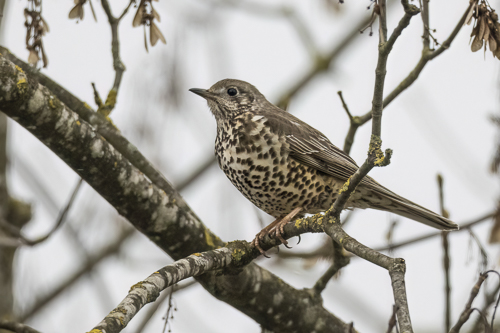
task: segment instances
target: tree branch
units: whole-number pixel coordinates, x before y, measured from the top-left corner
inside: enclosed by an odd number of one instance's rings
[[[344,267],[349,264],[350,261],[348,257],[344,255],[342,246],[335,242],[333,242],[333,263],[321,277],[317,281],[313,287],[314,293],[320,294],[325,288],[328,282]]]
[[[101,0],[101,3],[106,14],[111,28],[112,40],[112,46],[111,48],[113,60],[113,67],[115,71],[115,78],[112,89],[109,92],[103,107],[98,109],[99,113],[107,117],[115,107],[118,92],[121,82],[123,74],[126,68],[120,57],[120,44],[118,34],[118,27],[121,20],[128,11],[133,1],[129,1],[129,3],[119,18],[115,18],[112,13],[108,0]]]
[[[134,333],[140,333],[144,332],[147,325],[151,319],[156,313],[160,307],[170,294],[168,290],[161,294],[158,298],[148,309],[148,311],[136,329]],[[178,284],[168,288],[176,288],[172,291],[176,293],[184,289],[185,289],[190,287],[198,283],[194,280],[187,282],[183,284]]]
[[[138,229],[175,259],[181,259],[196,251],[209,251],[225,244],[207,228],[203,224],[176,191],[166,182],[165,190],[152,183],[106,140],[101,137],[91,126],[60,101],[52,91],[37,83],[29,73],[24,72],[0,55],[0,109],[28,130],[52,150]],[[335,329],[342,331],[347,325],[324,309],[320,301],[312,298],[307,291],[294,289],[267,271],[252,263],[247,263],[261,253],[244,241],[246,248],[242,263],[247,264],[237,275],[221,276],[214,273],[205,274],[197,278],[202,285],[217,298],[235,307],[255,320],[263,326],[276,332],[283,328],[283,320],[292,320],[297,330],[325,332]],[[260,304],[272,304],[279,306],[273,299],[272,290],[278,290],[282,293],[285,304],[299,304],[289,309],[279,310],[283,315],[279,318],[262,308]],[[278,244],[276,240],[262,242],[264,250]],[[319,329],[315,324],[319,321],[326,324]]]
[[[448,333],[458,333],[463,325],[465,324],[474,310],[472,307],[472,303],[478,294],[481,286],[487,277],[487,273],[483,274],[480,274],[478,280],[472,289],[470,295],[469,299],[457,322],[451,329]]]
[[[68,201],[64,208],[60,212],[58,218],[56,222],[50,231],[45,235],[32,240],[24,236],[21,231],[21,228],[11,224],[7,221],[1,218],[0,219],[0,226],[8,229],[13,237],[0,240],[0,245],[7,246],[11,244],[16,247],[22,245],[30,246],[34,246],[45,241],[46,240],[59,229],[61,225],[65,222],[67,214],[72,206],[81,186],[83,180],[80,179],[72,192]]]
[[[465,22],[466,16],[470,8],[470,4],[469,6],[459,21],[450,35],[436,51],[432,51],[424,46],[423,48],[422,55],[415,67],[400,84],[385,97],[383,101],[383,107],[386,107],[397,97],[410,86],[414,83],[428,62],[438,56],[449,48],[452,42],[455,38]],[[372,119],[372,110],[362,116],[358,117],[359,123],[358,128],[367,122]],[[353,141],[357,128],[353,129],[354,134],[350,135]]]
[[[405,289],[404,276],[406,268],[404,259],[398,258],[394,259],[386,256],[367,247],[345,233],[340,224],[340,215],[348,199],[357,186],[372,168],[376,166],[384,166],[390,163],[391,150],[386,150],[385,157],[381,150],[381,122],[383,106],[383,96],[387,59],[395,42],[402,32],[409,24],[411,18],[419,13],[419,9],[413,5],[409,5],[407,0],[401,0],[406,13],[387,41],[385,6],[385,0],[377,2],[381,8],[380,21],[380,38],[378,62],[375,71],[376,75],[372,106],[373,121],[372,126],[372,135],[367,158],[361,167],[346,182],[334,204],[323,216],[316,215],[308,219],[322,219],[323,229],[333,240],[349,251],[364,259],[388,270],[391,279],[400,330],[404,332],[413,332],[411,324]]]
[[[125,241],[129,239],[134,233],[136,229],[128,228],[126,230],[122,231],[115,241],[113,241],[108,245],[98,252],[98,254],[90,256],[84,264],[83,266],[73,273],[64,281],[53,290],[46,295],[44,295],[39,299],[37,299],[34,305],[18,316],[21,322],[24,322],[32,318],[39,313],[39,311],[67,290],[83,277],[92,272],[95,267],[105,259],[118,253]]]
[[[451,325],[451,294],[450,271],[449,241],[448,238],[449,232],[443,230],[441,236],[442,240],[443,254],[443,266],[445,278],[445,331],[449,332]],[[440,212],[442,216],[447,217],[449,215],[444,205],[443,177],[439,173],[437,177],[439,195],[439,200]],[[427,0],[424,0],[425,4]]]
[[[147,278],[131,287],[130,291],[123,301],[104,318],[92,331],[100,332],[113,333],[119,332],[125,328],[133,317],[138,313],[143,306],[156,300],[162,291],[187,278],[197,276],[206,272],[225,268],[230,266],[233,260],[233,256],[237,255],[237,248],[224,247],[224,248],[214,250],[201,253],[196,253],[167,266],[155,272]]]

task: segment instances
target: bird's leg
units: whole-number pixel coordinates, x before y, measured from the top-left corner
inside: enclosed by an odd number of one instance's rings
[[[303,209],[302,207],[298,207],[294,209],[288,214],[278,222],[276,223],[275,230],[275,235],[288,249],[288,243],[282,236],[282,235],[284,231],[284,226],[292,220],[296,215],[300,213]]]
[[[255,237],[251,244],[252,245],[258,249],[262,255],[268,258],[269,258],[265,253],[265,251],[261,248],[259,243],[265,236],[269,234],[269,232],[285,217],[279,217],[271,223],[260,231]]]
[[[282,235],[284,231],[284,226],[294,218],[298,214],[302,211],[303,207],[297,207],[288,214],[284,216],[281,216],[260,231],[255,237],[251,244],[259,250],[262,255],[268,257],[265,252],[260,246],[260,241],[274,229],[274,233],[277,238],[287,247],[288,242],[284,239]]]

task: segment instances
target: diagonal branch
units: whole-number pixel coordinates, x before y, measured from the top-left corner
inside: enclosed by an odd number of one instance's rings
[[[103,139],[90,124],[76,114],[57,98],[54,93],[38,83],[31,74],[25,72],[0,55],[0,109],[28,130],[54,152],[139,230],[175,259],[181,259],[195,252],[210,251],[225,244],[203,224],[178,193],[165,181],[164,187],[160,188],[136,168],[108,141]],[[235,253],[238,264],[247,266],[238,270],[239,274],[233,275],[221,275],[209,272],[196,278],[204,287],[216,297],[240,310],[266,328],[275,331],[282,327],[284,320],[292,320],[297,330],[306,331],[329,332],[333,330],[342,331],[347,325],[324,308],[320,299],[312,298],[310,292],[295,289],[264,269],[253,263],[248,264],[252,259],[259,255],[259,251],[253,248],[246,242],[239,242],[245,245],[243,252]],[[263,309],[261,304],[271,304],[277,312],[281,302],[273,302],[273,295],[270,291],[280,289],[283,304],[294,304],[298,306],[279,310],[282,315],[279,319],[267,308]],[[268,248],[278,244],[264,241],[264,247]],[[320,328],[315,325],[318,321],[326,324]]]
[[[112,46],[111,48],[113,60],[113,67],[115,71],[115,77],[112,89],[109,92],[106,100],[103,106],[98,108],[98,112],[107,117],[115,107],[118,92],[122,79],[123,74],[126,69],[120,57],[120,45],[118,33],[118,27],[121,20],[128,11],[133,2],[136,1],[131,0],[118,19],[113,16],[108,0],[102,0],[101,3],[106,14],[111,28],[112,38]]]
[[[451,329],[448,333],[458,333],[463,325],[465,324],[474,310],[472,307],[472,303],[478,294],[481,287],[483,283],[486,279],[488,275],[486,274],[480,274],[478,280],[472,289],[468,300],[465,307],[455,325]],[[485,326],[488,327],[488,325]]]
[[[389,93],[383,100],[383,108],[387,107],[391,102],[416,81],[422,71],[429,61],[435,58],[448,49],[462,27],[465,21],[468,11],[469,13],[470,6],[469,6],[459,21],[450,35],[436,51],[432,51],[428,48],[426,43],[424,41],[424,46],[422,51],[422,55],[418,62],[412,71],[408,74],[406,78],[401,81],[398,86]],[[358,128],[372,119],[372,110],[361,116],[357,117],[358,122],[354,128],[351,124],[349,131],[349,135],[345,140],[354,141],[354,137]],[[428,0],[424,0],[424,2]]]
[[[324,232],[328,234],[333,240],[349,251],[364,259],[388,270],[391,279],[400,330],[404,332],[413,332],[410,317],[407,301],[404,277],[406,268],[404,259],[398,258],[394,259],[373,250],[360,243],[345,232],[340,223],[340,215],[348,199],[361,181],[374,166],[386,166],[390,162],[391,150],[386,150],[385,156],[381,149],[381,122],[383,107],[383,96],[387,59],[395,42],[405,28],[409,25],[411,18],[421,12],[416,6],[408,4],[408,0],[401,0],[405,14],[389,38],[387,39],[385,0],[379,0],[380,12],[379,18],[381,28],[378,60],[375,72],[376,73],[372,106],[373,119],[372,124],[372,135],[367,158],[361,167],[346,182],[334,204],[323,216],[316,215],[308,219],[322,219]]]
[[[118,253],[125,241],[129,239],[135,233],[133,228],[127,228],[112,242],[95,255],[91,255],[86,261],[83,266],[73,273],[63,281],[53,290],[36,300],[34,305],[27,309],[21,314],[18,316],[20,321],[24,322],[32,318],[40,312],[44,307],[66,291],[83,277],[91,273],[96,266],[109,257]]]
[[[91,332],[100,332],[115,333],[119,332],[125,328],[133,317],[147,304],[155,301],[163,290],[174,285],[178,282],[190,277],[195,277],[206,272],[226,268],[231,265],[236,248],[224,247],[224,248],[193,254],[164,267],[150,275],[148,278],[132,286],[128,294],[117,307],[110,312]]]

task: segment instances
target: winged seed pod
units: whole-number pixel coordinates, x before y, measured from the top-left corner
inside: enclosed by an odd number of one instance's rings
[[[149,38],[151,46],[155,46],[159,40],[166,44],[166,40],[156,24],[154,22],[155,20],[161,23],[160,16],[154,8],[152,4],[152,0],[141,0],[138,6],[137,5],[137,10],[132,23],[132,27],[144,26],[144,42],[146,50],[148,51],[148,48],[146,32],[146,26],[149,26],[149,32],[150,38]]]
[[[42,1],[40,0],[30,0],[27,7],[24,11],[26,32],[26,47],[29,52],[28,61],[31,64],[36,66],[41,59],[44,67],[47,67],[48,63],[48,59],[43,47],[42,38],[49,31],[49,27],[47,23],[41,15]]]
[[[484,52],[486,52],[488,46],[494,57],[500,58],[500,49],[498,46],[500,43],[500,24],[498,21],[498,15],[493,8],[487,4],[485,0],[471,0],[471,5],[464,24],[471,24],[473,19],[475,20],[471,35],[471,52],[477,52],[484,46]]]
[[[70,19],[77,19],[77,22],[83,20],[84,16],[84,9],[83,7],[87,0],[74,0],[74,2],[75,6],[71,9],[68,15],[69,20]],[[93,6],[91,0],[89,0],[90,7],[95,21],[97,22],[97,20]]]

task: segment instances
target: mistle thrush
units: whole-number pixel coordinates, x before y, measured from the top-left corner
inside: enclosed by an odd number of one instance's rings
[[[208,105],[217,122],[217,135],[215,145],[215,153],[219,166],[237,189],[257,207],[277,219],[256,235],[253,244],[262,252],[258,242],[273,229],[275,235],[286,245],[287,241],[282,238],[283,226],[295,217],[309,213],[313,214],[329,209],[335,201],[343,184],[358,168],[354,160],[330,142],[326,136],[303,121],[269,102],[253,85],[240,80],[226,79],[216,83],[209,90],[193,88],[189,90],[208,100]],[[368,175],[362,181],[350,197],[345,208],[370,208],[394,213],[442,230],[455,230],[459,227],[449,220],[398,195],[382,186]]]

